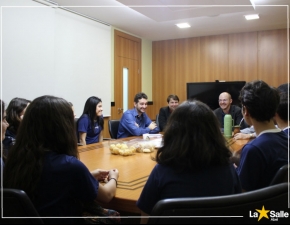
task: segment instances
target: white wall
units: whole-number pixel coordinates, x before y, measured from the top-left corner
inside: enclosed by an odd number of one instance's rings
[[[1,22],[2,53],[1,62],[1,97],[7,105],[13,97],[19,97],[26,98],[30,100],[42,95],[53,95],[64,98],[74,104],[75,112],[77,116],[81,115],[86,99],[91,96],[97,96],[102,99],[104,112],[104,116],[110,116],[111,90],[111,27],[66,11],[61,9],[46,7],[44,5],[28,0],[1,0]]]

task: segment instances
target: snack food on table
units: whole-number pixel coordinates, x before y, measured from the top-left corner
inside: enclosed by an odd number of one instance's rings
[[[134,154],[136,152],[136,148],[134,146],[130,146],[130,149],[127,144],[123,143],[116,143],[114,144],[114,143],[109,145],[111,146],[109,147],[112,154],[118,155],[127,156]]]

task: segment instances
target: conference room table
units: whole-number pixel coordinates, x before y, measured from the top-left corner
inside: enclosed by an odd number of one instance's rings
[[[119,170],[119,175],[118,184],[115,197],[107,204],[100,204],[106,208],[111,208],[115,210],[130,213],[134,215],[141,213],[139,208],[135,205],[147,180],[149,175],[156,163],[152,158],[156,155],[157,149],[150,153],[136,153],[130,156],[124,156],[111,154],[110,147],[113,140],[109,140],[98,143],[82,146],[78,146],[78,149],[81,161],[87,166],[90,171],[97,169],[105,169],[107,170],[115,168]],[[239,151],[249,140],[236,140],[232,139],[227,139],[229,148],[233,152]],[[127,142],[133,139],[142,141],[142,137],[130,137],[121,139],[114,140],[115,143]]]

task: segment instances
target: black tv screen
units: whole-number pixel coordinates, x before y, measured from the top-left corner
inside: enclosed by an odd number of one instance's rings
[[[218,101],[220,93],[225,92],[227,92],[231,94],[233,100],[232,104],[235,105],[241,106],[240,102],[238,98],[239,97],[240,91],[242,88],[246,83],[245,81],[231,81],[229,82],[203,82],[187,83],[187,99],[193,99],[201,101],[208,105],[212,110],[213,110],[219,107],[219,105]]]

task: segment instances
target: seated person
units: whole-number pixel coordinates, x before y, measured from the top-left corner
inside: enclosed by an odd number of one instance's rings
[[[6,119],[10,126],[7,129],[5,134],[5,138],[3,141],[3,146],[5,150],[3,151],[8,151],[12,145],[14,145],[16,138],[17,132],[26,110],[29,105],[31,101],[21,98],[13,98],[10,102],[6,110]]]
[[[290,135],[289,130],[289,117],[290,119],[289,110],[289,84],[287,83],[279,86],[277,89],[279,91],[280,99],[279,105],[276,113],[274,119],[278,127],[284,131],[288,136]]]
[[[96,169],[90,172],[86,166],[79,159],[79,155],[77,147],[74,125],[74,117],[72,113],[71,107],[66,100],[52,96],[42,96],[33,100],[27,110],[17,135],[17,140],[15,144],[11,149],[6,160],[3,175],[3,188],[12,188],[24,190],[32,201],[36,209],[41,217],[51,217],[51,219],[43,219],[49,224],[58,224],[62,223],[71,224],[81,223],[80,219],[76,218],[82,216],[84,204],[92,204],[96,201],[104,203],[108,203],[114,196],[116,192],[116,186],[119,174],[117,169],[104,170]],[[100,184],[105,179],[109,181],[105,184]]]
[[[276,113],[274,119],[275,124],[277,124],[276,127],[281,129],[289,135],[289,123],[288,118],[290,117],[288,112],[289,98],[289,85],[290,84],[286,83],[281,85],[276,89],[279,91],[280,99],[279,105]],[[256,137],[256,133],[253,127],[252,125],[250,128],[246,128],[240,131],[242,132],[234,135],[234,138],[238,140],[239,139],[247,139],[254,138]]]
[[[177,95],[169,95],[167,99],[168,106],[160,108],[159,113],[158,119],[159,127],[160,131],[163,131],[167,122],[168,119],[170,115],[176,108],[179,104],[179,99]]]
[[[147,181],[137,202],[138,209],[141,209],[141,216],[149,216],[155,204],[160,200],[170,198],[193,197],[219,196],[240,193],[242,192],[238,176],[233,165],[230,161],[231,152],[227,147],[223,136],[220,131],[219,123],[212,111],[207,105],[199,101],[186,101],[176,108],[169,118],[164,134],[164,146],[157,150],[156,159],[157,163],[151,172]],[[147,218],[143,217],[140,223],[146,223]]]
[[[250,142],[249,142],[242,148],[241,153],[240,162],[236,170],[237,170],[241,183],[242,187],[244,191],[250,191],[262,188],[267,186],[270,184],[276,173],[283,165],[288,164],[288,144],[289,138],[287,134],[276,127],[273,120],[278,106],[280,97],[278,91],[267,84],[264,81],[258,80],[246,84],[241,90],[239,98],[242,104],[242,113],[246,124],[253,125],[255,132],[256,130],[257,137]]]
[[[239,133],[234,134],[234,139],[238,140],[247,139],[255,138],[256,137],[256,133],[253,126],[250,126],[252,127],[242,129]]]
[[[159,133],[159,130],[160,131],[155,122],[152,122],[145,112],[147,107],[148,98],[146,94],[141,92],[141,93],[136,94],[134,98],[134,108],[126,111],[121,118],[118,130],[117,138],[122,138],[132,136],[140,136],[147,133],[154,134]]]
[[[4,139],[5,137],[5,133],[8,126],[9,128],[9,125],[6,120],[6,115],[5,106],[4,102],[0,99],[1,115],[0,113],[1,123],[1,132],[2,130],[1,137],[1,141],[5,140]],[[4,165],[4,161],[6,158],[5,152],[3,152],[4,153],[0,155],[2,156],[0,159],[0,174],[2,174],[3,169]],[[1,143],[0,148],[1,152],[2,152],[2,141]]]
[[[102,131],[104,126],[104,122],[102,113],[103,111],[102,106],[102,102],[100,98],[93,96],[89,98],[88,98],[85,104],[84,108],[83,113],[77,122],[77,128],[79,140],[79,144],[83,145],[95,143],[104,141],[103,140],[103,136]]]
[[[232,118],[234,122],[234,125],[240,125],[240,128],[243,129],[247,127],[247,123],[246,125],[242,119],[243,117],[241,112],[241,108],[235,105],[232,105],[232,99],[230,94],[226,92],[224,92],[220,94],[219,99],[219,103],[220,107],[214,110],[214,112],[219,121],[221,129],[222,128],[224,128],[224,118],[225,114],[231,114]]]

